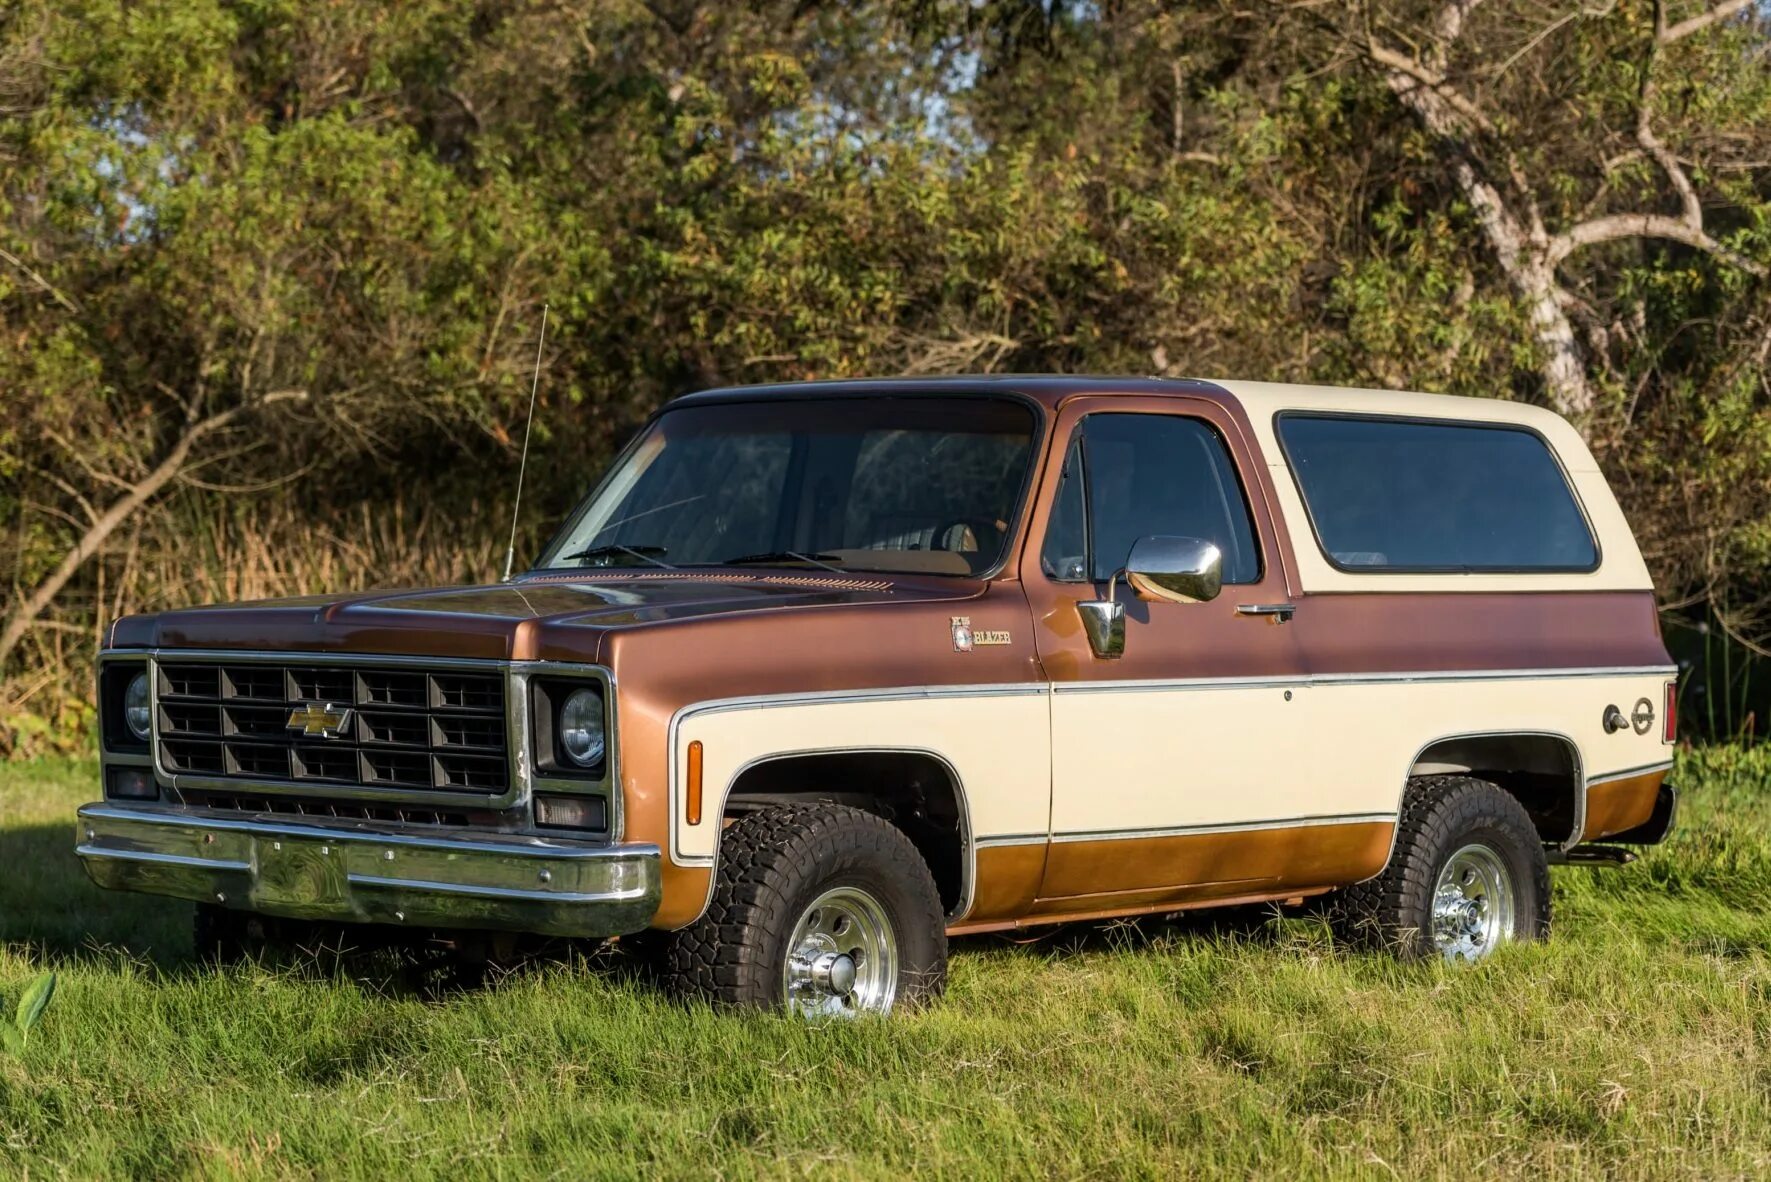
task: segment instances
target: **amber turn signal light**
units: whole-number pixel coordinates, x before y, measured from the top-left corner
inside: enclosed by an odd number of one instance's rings
[[[687,755],[686,794],[686,822],[690,825],[699,825],[702,817],[703,787],[703,746],[701,741],[695,740],[689,744]]]

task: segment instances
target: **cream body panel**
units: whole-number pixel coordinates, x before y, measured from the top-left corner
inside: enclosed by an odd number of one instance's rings
[[[1043,683],[1025,686],[890,690],[823,697],[699,704],[680,712],[672,727],[671,856],[679,864],[712,864],[718,846],[725,795],[741,771],[760,761],[781,756],[848,751],[925,751],[949,763],[959,780],[973,841],[1003,836],[1044,838],[1049,826],[1050,755],[1049,690]],[[687,824],[684,772],[690,742],[703,743],[703,813],[699,825]]]
[[[1426,746],[1443,738],[1489,733],[1542,733],[1567,738],[1575,747],[1587,780],[1666,762],[1659,715],[1668,668],[1616,674],[1537,673],[1328,676],[1239,686],[1234,683],[1079,683],[1059,686],[1053,698],[1053,836],[1200,829],[1323,818],[1395,818],[1413,761]],[[1604,732],[1602,720],[1608,704],[1629,714],[1640,699],[1648,699],[1657,717],[1646,734]]]
[[[1255,441],[1271,472],[1272,484],[1290,533],[1302,592],[1459,592],[1574,590],[1600,591],[1653,589],[1651,579],[1623,513],[1583,439],[1567,421],[1547,409],[1502,400],[1361,389],[1213,380],[1239,400],[1249,418]],[[1548,442],[1565,471],[1600,549],[1600,567],[1589,573],[1362,573],[1337,570],[1324,557],[1275,429],[1275,415],[1287,409],[1507,424],[1533,429]]]

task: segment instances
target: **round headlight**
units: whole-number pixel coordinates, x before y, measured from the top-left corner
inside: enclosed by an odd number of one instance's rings
[[[600,762],[604,756],[606,744],[603,699],[597,690],[587,688],[574,691],[566,699],[560,711],[559,724],[560,745],[567,759],[580,767],[591,767]]]
[[[150,708],[148,682],[145,673],[137,673],[127,685],[123,702],[123,716],[128,730],[138,741],[148,741],[150,733]]]

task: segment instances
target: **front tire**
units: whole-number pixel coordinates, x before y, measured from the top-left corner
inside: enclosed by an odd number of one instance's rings
[[[1361,946],[1386,948],[1405,960],[1437,956],[1455,964],[1483,959],[1502,943],[1540,940],[1548,934],[1550,915],[1549,867],[1541,839],[1523,805],[1491,783],[1467,776],[1434,776],[1411,779],[1389,862],[1380,876],[1346,889],[1334,912],[1336,927],[1344,937]]]
[[[680,990],[726,1005],[773,1009],[810,1017],[847,1017],[920,1004],[939,996],[945,985],[947,945],[939,894],[924,858],[901,831],[877,816],[850,807],[810,804],[768,809],[741,817],[724,829],[711,903],[701,919],[671,936],[666,953],[666,974]]]

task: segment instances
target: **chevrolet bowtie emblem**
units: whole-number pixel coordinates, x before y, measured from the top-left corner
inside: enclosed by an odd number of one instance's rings
[[[336,738],[343,734],[348,726],[352,715],[352,708],[325,702],[310,702],[293,709],[285,727],[291,731],[299,731],[306,736],[313,737]]]

